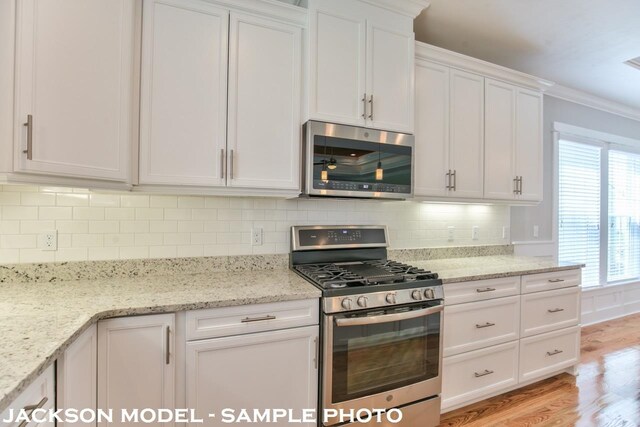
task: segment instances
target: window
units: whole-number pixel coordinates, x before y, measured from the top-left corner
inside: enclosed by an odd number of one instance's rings
[[[586,264],[582,281],[584,287],[603,285],[610,283],[640,279],[640,155],[611,144],[598,142],[588,143],[560,137],[558,145],[558,261],[579,262]]]

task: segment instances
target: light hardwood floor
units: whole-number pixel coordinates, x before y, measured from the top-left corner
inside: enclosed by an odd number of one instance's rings
[[[585,327],[582,331],[581,348],[581,360],[578,378],[565,373],[527,387],[486,400],[443,415],[441,426],[466,426],[470,427],[515,426],[570,426],[635,427],[640,426],[640,314]]]

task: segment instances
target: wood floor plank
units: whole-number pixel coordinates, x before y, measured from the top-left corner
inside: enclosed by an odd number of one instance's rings
[[[640,427],[640,314],[638,314],[582,328],[581,357],[577,378],[565,373],[514,391],[444,414],[441,421],[440,427],[530,427],[550,427],[554,426],[571,427]]]

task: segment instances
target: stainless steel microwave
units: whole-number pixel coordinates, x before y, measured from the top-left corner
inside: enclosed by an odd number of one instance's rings
[[[413,197],[413,177],[414,135],[350,126],[313,121],[309,121],[305,124],[304,137],[302,187],[305,195],[316,196],[403,199]]]

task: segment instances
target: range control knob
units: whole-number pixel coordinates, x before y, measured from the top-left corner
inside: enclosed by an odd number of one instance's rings
[[[417,300],[422,300],[423,296],[421,291],[419,290],[414,290],[411,295],[412,299]]]
[[[435,299],[435,294],[433,289],[431,288],[429,288],[424,291],[424,295],[426,299]]]
[[[388,293],[385,298],[386,302],[389,304],[396,304],[396,294],[394,293]]]
[[[343,309],[348,310],[350,310],[352,307],[352,300],[349,298],[344,298],[342,301],[341,305]]]
[[[367,303],[368,297],[364,296],[362,296],[357,299],[357,305],[360,307],[367,307]]]

